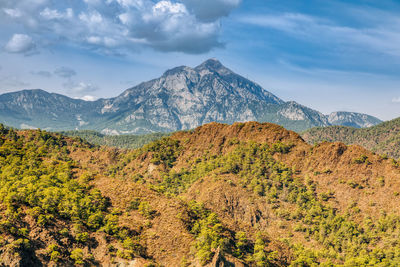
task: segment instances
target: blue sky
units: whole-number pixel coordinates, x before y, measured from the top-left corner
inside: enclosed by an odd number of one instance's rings
[[[364,1],[312,0],[306,1],[288,0],[114,0],[0,0],[0,93],[30,88],[38,88],[78,98],[91,99],[116,96],[126,89],[139,83],[160,76],[166,69],[180,65],[196,66],[208,58],[216,57],[226,66],[257,83],[284,100],[293,100],[325,113],[342,110],[367,113],[385,120],[400,117],[400,1]]]

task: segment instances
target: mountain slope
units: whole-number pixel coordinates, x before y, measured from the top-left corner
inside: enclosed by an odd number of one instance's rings
[[[102,110],[105,115],[118,114],[119,119],[117,123],[120,130],[130,131],[134,128],[146,127],[154,131],[167,131],[185,129],[191,129],[203,124],[214,121],[229,123],[240,121],[258,120],[261,114],[265,113],[270,106],[278,105],[284,102],[254,83],[234,73],[215,60],[211,59],[193,69],[189,67],[179,67],[166,71],[160,78],[139,85],[126,91],[118,97],[107,102],[106,107]]]
[[[383,155],[386,155],[395,158],[400,158],[400,118],[399,118],[382,123],[372,127],[362,129],[358,129],[350,127],[335,126],[325,127],[319,127],[310,129],[302,133],[302,137],[308,142],[312,144],[324,141],[335,142],[342,142],[348,144],[357,144]]]
[[[369,115],[352,112],[334,112],[328,115],[328,120],[331,125],[337,125],[353,127],[358,128],[364,128],[373,126],[378,124],[382,122],[382,121],[374,117]]]
[[[79,128],[85,126],[88,120],[96,121],[98,102],[89,102],[70,98],[59,94],[51,93],[38,89],[33,90],[25,90],[17,92],[7,93],[0,96],[0,114],[1,122],[7,125],[19,128],[36,128],[64,130]]]
[[[150,264],[168,266],[217,266],[218,261],[228,266],[317,266],[322,264],[341,266],[394,266],[399,262],[400,212],[400,164],[384,159],[358,146],[349,146],[339,143],[325,143],[315,146],[307,145],[299,135],[274,124],[250,122],[230,125],[211,123],[190,131],[180,132],[136,150],[123,150],[94,147],[81,141],[40,131],[12,131],[0,127],[0,164],[1,234],[0,261],[5,266],[70,265]]]
[[[276,113],[269,112],[269,113],[264,115],[259,121],[264,122],[270,122],[278,124],[283,126],[288,129],[296,131],[301,131],[310,128],[315,126],[313,125],[326,126],[330,125],[325,115],[319,112],[299,104],[294,101],[289,101],[277,107]]]
[[[255,121],[276,123],[293,130],[302,131],[311,127],[335,124],[345,125],[349,124],[361,127],[379,122],[379,120],[368,115],[342,112],[338,115],[329,117],[295,102],[285,102],[253,82],[233,72],[224,66],[217,59],[210,59],[195,68],[183,66],[166,71],[160,78],[145,82],[127,90],[117,97],[108,99],[101,99],[93,102],[73,99],[57,94],[50,94],[41,90],[28,90],[0,95],[0,121],[8,125],[19,128],[41,128],[55,131],[66,130],[95,130],[105,134],[139,134],[157,132],[171,132],[179,130],[192,129],[203,124],[215,121],[229,124],[239,121]]]

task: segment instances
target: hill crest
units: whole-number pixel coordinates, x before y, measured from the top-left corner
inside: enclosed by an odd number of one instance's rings
[[[0,209],[1,221],[0,258],[7,265],[28,264],[89,264],[128,264],[133,261],[141,265],[192,266],[210,265],[218,261],[237,266],[256,265],[286,266],[290,264],[303,266],[330,263],[354,266],[379,262],[397,263],[400,259],[392,242],[400,237],[399,199],[400,185],[400,165],[395,161],[383,158],[358,146],[347,146],[341,143],[324,143],[313,146],[305,143],[297,133],[269,123],[250,122],[230,124],[211,123],[189,131],[178,132],[133,151],[93,146],[78,139],[36,130],[14,131],[0,127],[0,199],[5,205]]]

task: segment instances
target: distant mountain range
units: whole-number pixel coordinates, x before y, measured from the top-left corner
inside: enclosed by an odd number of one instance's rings
[[[174,68],[165,72],[161,77],[138,85],[125,91],[115,98],[88,101],[73,99],[59,94],[51,93],[41,90],[24,90],[0,95],[0,123],[19,128],[40,128],[53,131],[68,130],[95,130],[105,134],[140,134],[156,132],[169,132],[179,130],[192,129],[200,125],[215,121],[230,124],[237,121],[255,121],[276,123],[292,130],[301,131],[317,126],[341,125],[352,126],[358,128],[372,126],[382,122],[377,118],[364,114],[349,112],[337,112],[326,115],[292,101],[286,102],[264,89],[259,85],[233,72],[224,66],[216,59],[210,59],[195,68],[183,66]]]
[[[379,154],[388,156],[396,159],[400,159],[400,118],[398,118],[393,120],[384,122],[378,125],[372,127],[360,129],[352,127],[337,126],[323,127],[318,127],[307,130],[301,134],[304,140],[311,144],[318,143],[325,141],[332,142],[342,142],[346,144],[353,144],[360,145]]]

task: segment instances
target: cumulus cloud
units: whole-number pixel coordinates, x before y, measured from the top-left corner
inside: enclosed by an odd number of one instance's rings
[[[48,78],[52,77],[52,73],[48,71],[31,71],[31,74],[34,75],[43,77]]]
[[[219,40],[221,24],[219,19],[229,15],[231,11],[239,5],[241,0],[161,0],[156,1],[150,0],[78,0],[82,3],[67,8],[58,1],[37,0],[33,1],[22,0],[0,2],[0,8],[12,23],[24,26],[35,39],[37,45],[45,43],[56,43],[61,40],[76,45],[84,46],[90,49],[103,52],[112,50],[116,55],[128,51],[136,51],[146,46],[163,51],[174,51],[194,54],[207,52],[214,48],[223,46]],[[31,39],[25,39],[30,41],[31,46],[35,43]]]
[[[121,22],[128,27],[130,36],[147,41],[149,45],[159,50],[166,51],[180,51],[193,54],[206,52],[213,48],[223,46],[218,40],[219,23],[199,23],[195,17],[187,10],[186,6],[181,3],[174,3],[167,1],[160,1],[148,10],[141,14],[140,22],[137,22],[137,18],[136,14],[126,13],[120,15]]]
[[[60,67],[55,70],[54,73],[56,75],[63,78],[70,78],[76,75],[77,74],[76,71],[68,67],[62,66],[64,67]]]
[[[14,34],[5,46],[5,50],[10,53],[23,53],[27,54],[31,52],[35,49],[36,46],[31,37],[25,34]]]

